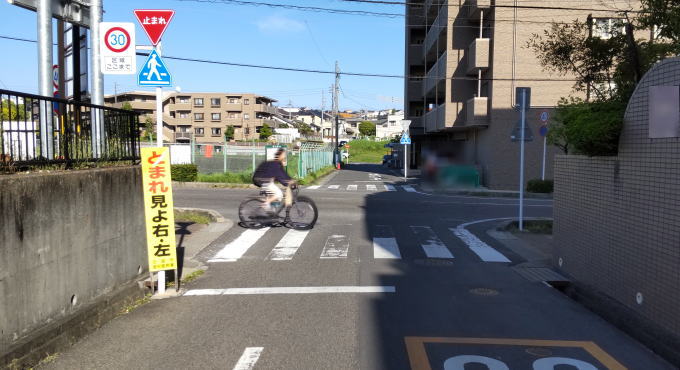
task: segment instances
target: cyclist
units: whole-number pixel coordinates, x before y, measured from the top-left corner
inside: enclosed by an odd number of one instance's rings
[[[281,189],[276,186],[275,182],[277,181],[283,185],[286,186],[296,183],[286,172],[284,166],[286,162],[286,152],[284,148],[279,148],[275,154],[275,159],[271,161],[267,161],[260,164],[255,171],[253,177],[253,184],[263,189],[267,195],[263,207],[264,209],[269,210],[272,202],[279,202],[282,200],[283,196]]]

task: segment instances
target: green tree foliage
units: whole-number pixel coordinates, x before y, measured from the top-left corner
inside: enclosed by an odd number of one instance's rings
[[[154,140],[154,123],[150,116],[149,118],[148,115],[145,119],[144,124],[144,132],[143,139],[148,140]]]
[[[0,102],[0,118],[3,120],[17,120],[15,119],[25,120],[29,115],[25,108],[24,104],[17,104],[11,100],[5,99]]]
[[[307,124],[303,122],[298,122],[297,125],[298,131],[303,135],[308,135],[314,132],[314,130]]]
[[[279,124],[279,128],[289,128],[288,124],[284,123],[280,123],[282,124]]]
[[[676,0],[641,0],[643,10],[638,19],[640,26],[650,30],[656,28],[657,34],[660,38],[668,40],[670,45],[674,48],[675,54],[680,53],[680,3]]]
[[[259,136],[260,134],[260,139],[265,140],[266,140],[271,136],[273,135],[273,131],[271,127],[267,124],[265,123],[260,130]]]
[[[359,124],[359,131],[362,136],[375,136],[376,132],[376,125],[372,122],[368,121],[364,121]]]
[[[122,105],[122,109],[125,110],[132,111],[133,109],[130,103],[128,102],[124,102]]]
[[[225,130],[224,136],[226,141],[230,141],[234,139],[234,128],[232,125],[228,125]]]

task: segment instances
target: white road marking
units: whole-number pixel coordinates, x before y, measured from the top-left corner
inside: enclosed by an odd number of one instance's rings
[[[396,191],[395,187],[392,185],[385,184],[384,186],[386,191]]]
[[[183,296],[227,295],[253,295],[276,294],[322,294],[345,293],[395,293],[397,289],[393,286],[330,286],[326,287],[273,287],[251,288],[237,288],[215,289],[196,289],[187,291]]]
[[[466,229],[465,228],[466,224],[462,224],[455,228],[449,228],[453,233],[467,245],[469,249],[480,257],[484,262],[512,262],[502,254],[487,244],[482,241],[477,237]]]
[[[356,191],[358,187],[357,185],[348,185],[347,188],[347,190],[352,191]]]
[[[313,185],[315,186],[310,186],[305,189],[309,190],[315,190],[320,188],[320,185]]]
[[[431,228],[426,226],[410,226],[413,231],[421,241],[421,245],[428,258],[445,258],[449,259],[454,257],[444,243],[439,239]]]
[[[366,186],[367,190],[372,191],[377,191],[377,189],[376,185],[369,184],[367,185]]]
[[[350,242],[348,237],[344,235],[332,235],[328,237],[320,257],[322,259],[343,258],[347,258],[349,247]]]
[[[330,185],[329,184],[328,189],[339,189],[339,186],[341,185]]]
[[[250,247],[251,247],[271,228],[254,229],[249,229],[245,231],[233,241],[224,247],[211,259],[207,262],[232,262],[236,261],[244,255]]]
[[[233,369],[234,370],[249,370],[253,369],[261,354],[263,350],[263,347],[247,347],[244,351],[242,355],[237,363]]]
[[[412,186],[408,185],[403,185],[402,187],[405,191],[410,192],[417,192]]]
[[[395,238],[375,237],[374,236],[373,241],[374,259],[401,259],[401,255]]]
[[[291,260],[305,239],[309,232],[309,230],[298,230],[290,229],[269,254],[267,259],[272,260]]]

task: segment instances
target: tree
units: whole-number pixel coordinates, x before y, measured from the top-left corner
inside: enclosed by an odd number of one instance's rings
[[[260,135],[260,139],[265,140],[266,140],[271,136],[273,135],[273,131],[271,127],[267,124],[265,123],[261,128],[259,133]]]
[[[132,111],[133,109],[130,103],[128,102],[124,102],[122,105],[122,109],[125,110]]]
[[[5,99],[0,102],[0,118],[3,120],[14,120],[18,119],[23,120],[27,119],[28,113],[25,108],[24,104],[17,104],[9,99]]]
[[[284,123],[280,123],[282,124],[279,124],[279,128],[289,128],[288,124]]]
[[[659,38],[670,40],[669,44],[675,48],[675,54],[678,54],[680,46],[680,3],[676,0],[642,0],[641,3],[643,10],[638,19],[639,25],[648,29],[656,29],[656,33]]]
[[[154,123],[151,117],[147,116],[145,119],[144,124],[144,138],[148,140],[153,140],[154,138]]]
[[[376,125],[372,122],[368,121],[364,121],[359,124],[359,131],[361,135],[366,136],[375,136],[376,132]]]
[[[298,122],[297,128],[301,135],[307,135],[313,132],[313,129],[307,124],[303,122]]]
[[[232,125],[228,125],[225,130],[224,137],[225,135],[225,141],[230,141],[234,139],[234,128]]]

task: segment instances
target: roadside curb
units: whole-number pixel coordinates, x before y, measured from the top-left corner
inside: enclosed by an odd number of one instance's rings
[[[422,184],[419,186],[425,191],[429,192],[433,195],[455,195],[470,196],[487,197],[510,198],[519,198],[519,193],[511,191],[494,191],[472,190],[437,190],[429,188],[423,188]],[[523,197],[530,199],[539,199],[552,200],[553,198],[552,194],[532,193],[525,192]]]

